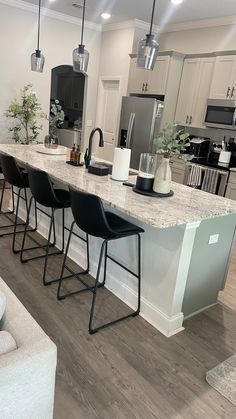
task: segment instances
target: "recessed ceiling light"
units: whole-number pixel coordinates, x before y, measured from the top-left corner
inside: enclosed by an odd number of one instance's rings
[[[182,0],[171,0],[172,3],[178,5],[176,4],[180,4],[184,1]]]
[[[102,13],[101,16],[102,18],[107,20],[108,19],[111,17],[111,14],[104,12],[106,13]]]

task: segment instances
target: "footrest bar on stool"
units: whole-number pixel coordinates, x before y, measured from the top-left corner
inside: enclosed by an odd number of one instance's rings
[[[98,332],[100,330],[112,325],[129,318],[131,317],[135,317],[135,316],[139,315],[139,309],[138,311],[131,313],[118,319],[112,321],[103,325],[99,326],[95,328],[89,328],[89,332],[90,334],[94,334]]]

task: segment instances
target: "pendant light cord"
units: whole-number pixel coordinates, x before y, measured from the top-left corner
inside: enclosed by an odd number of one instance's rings
[[[38,36],[37,45],[37,49],[39,52],[39,48],[40,34],[40,29],[41,13],[41,0],[39,0],[39,4],[38,17]]]
[[[156,0],[153,0],[152,17],[151,15],[151,18],[150,29],[149,33],[151,36],[152,32],[153,22],[155,10],[155,6]]]
[[[83,45],[83,40],[84,28],[85,12],[85,6],[86,0],[84,0],[83,9],[82,22],[81,37],[81,45]]]

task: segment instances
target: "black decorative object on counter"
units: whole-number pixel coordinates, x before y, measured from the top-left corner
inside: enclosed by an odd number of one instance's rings
[[[170,197],[174,195],[174,192],[172,190],[168,193],[167,194],[157,193],[152,190],[153,191],[146,191],[138,189],[135,185],[132,189],[134,192],[139,194],[151,197],[161,198]]]
[[[107,176],[109,173],[109,167],[94,163],[88,167],[88,173],[94,174],[100,176]]]
[[[77,167],[81,167],[85,164],[81,163],[77,163],[70,161],[66,161],[67,164]]]

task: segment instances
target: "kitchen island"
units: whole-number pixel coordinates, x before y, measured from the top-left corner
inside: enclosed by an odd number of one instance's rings
[[[29,146],[10,144],[0,144],[0,152],[14,156],[21,165],[29,165],[46,171],[52,178],[54,182],[92,193],[97,194],[112,211],[144,228],[142,264],[142,294],[141,315],[167,337],[183,330],[183,320],[216,303],[218,292],[224,288],[232,246],[234,240],[236,221],[236,202],[179,184],[173,183],[174,196],[167,198],[155,198],[142,196],[135,193],[128,187],[119,182],[113,181],[109,176],[101,177],[88,173],[85,168],[71,166],[66,164],[66,156],[47,155],[39,153],[41,145]],[[136,280],[131,276],[109,261],[107,273],[107,287],[131,307],[136,305]],[[126,263],[131,269],[135,269],[136,242],[135,238],[119,240],[110,244],[110,252]],[[71,246],[70,257],[82,266],[85,267],[85,253],[84,244],[75,237]],[[91,242],[91,275],[95,276],[100,240],[93,238]],[[45,219],[41,216],[39,227],[41,234],[46,235]],[[69,227],[72,220],[71,211],[67,210],[66,222]],[[60,232],[60,221],[58,216],[56,229]],[[135,183],[135,177],[131,177],[130,181]],[[22,217],[26,216],[22,207]]]

